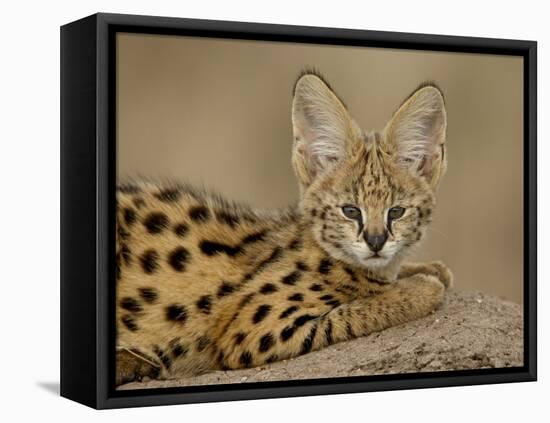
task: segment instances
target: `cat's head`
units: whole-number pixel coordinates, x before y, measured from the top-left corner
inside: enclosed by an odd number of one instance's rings
[[[381,132],[368,132],[361,129],[351,117],[345,105],[321,76],[316,73],[304,73],[295,84],[292,114],[294,137],[293,164],[301,189],[301,211],[317,242],[333,257],[353,265],[369,269],[382,268],[403,257],[409,248],[420,241],[431,218],[435,203],[434,192],[446,168],[445,142],[446,114],[443,94],[434,84],[425,84],[416,89],[400,106]]]

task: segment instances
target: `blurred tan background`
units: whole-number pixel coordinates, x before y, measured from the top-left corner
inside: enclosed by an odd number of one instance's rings
[[[423,260],[442,259],[454,270],[457,289],[478,290],[518,302],[523,302],[523,226],[522,173],[523,111],[522,59],[518,57],[262,42],[134,34],[119,34],[118,39],[117,111],[118,173],[121,178],[137,175],[182,179],[216,189],[229,197],[260,207],[279,207],[297,201],[298,192],[290,162],[292,135],[290,115],[291,91],[295,78],[304,66],[314,66],[320,70],[345,102],[358,123],[365,129],[381,129],[394,110],[419,83],[427,79],[436,81],[445,92],[448,116],[448,171],[439,189],[435,221],[416,257]]]

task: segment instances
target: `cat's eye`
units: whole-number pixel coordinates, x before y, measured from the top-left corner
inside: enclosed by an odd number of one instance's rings
[[[355,220],[359,220],[361,217],[361,210],[358,208],[354,206],[347,205],[342,207],[342,211],[345,217],[349,219]]]
[[[398,206],[396,206],[391,208],[390,208],[388,212],[388,219],[391,220],[395,220],[401,218],[404,214],[406,209],[402,207]]]

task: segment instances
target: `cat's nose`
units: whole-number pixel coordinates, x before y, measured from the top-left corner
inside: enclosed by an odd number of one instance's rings
[[[381,234],[371,235],[365,232],[364,234],[364,238],[371,251],[376,252],[380,251],[383,247],[385,243],[387,240],[387,234],[388,233],[384,232]]]

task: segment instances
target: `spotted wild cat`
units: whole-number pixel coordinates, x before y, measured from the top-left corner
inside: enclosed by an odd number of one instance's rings
[[[193,375],[212,370],[244,368],[286,359],[425,316],[440,304],[453,276],[442,262],[411,264],[403,263],[412,246],[421,241],[435,206],[434,192],[446,168],[445,146],[446,114],[442,92],[433,84],[423,84],[406,99],[381,132],[366,132],[359,128],[338,96],[317,72],[304,72],[295,84],[292,111],[294,138],[292,161],[300,188],[299,206],[281,211],[265,211],[234,204],[218,196],[180,185],[160,185],[145,182],[123,184],[118,188],[117,231],[117,385],[147,376],[164,378]]]

